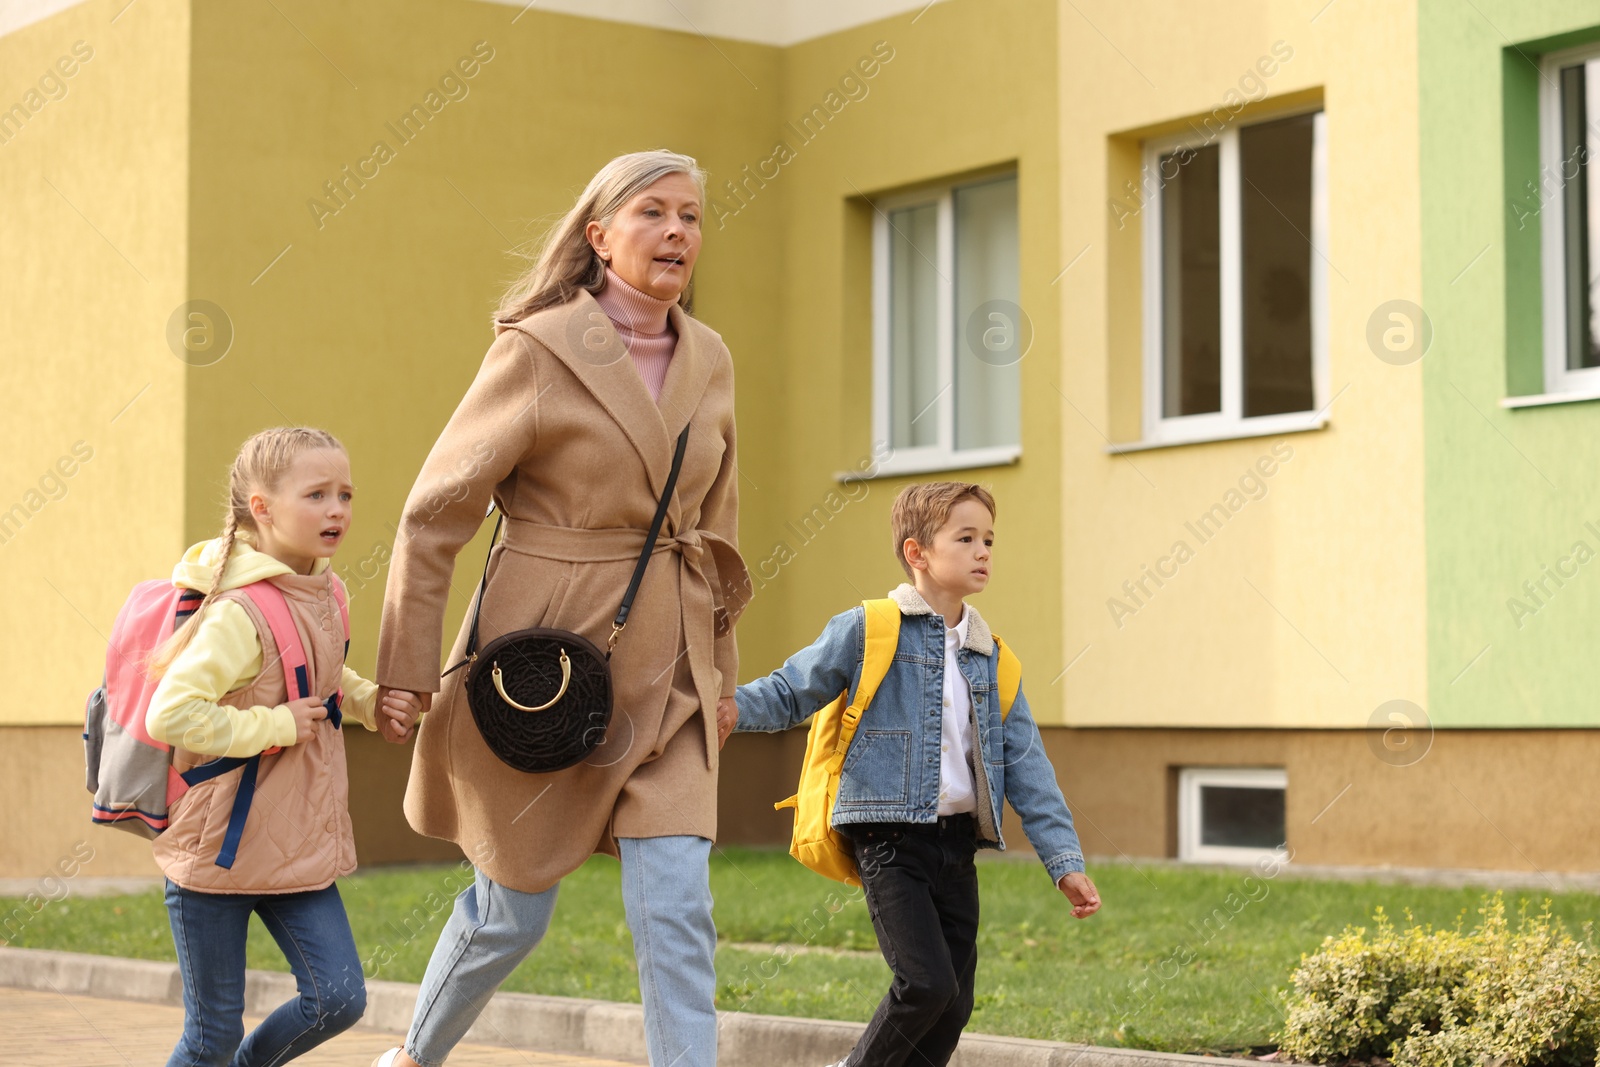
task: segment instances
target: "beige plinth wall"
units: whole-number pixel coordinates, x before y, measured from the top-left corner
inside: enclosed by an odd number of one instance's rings
[[[1277,766],[1287,772],[1287,837],[1297,862],[1319,865],[1377,865],[1590,872],[1600,866],[1600,838],[1582,814],[1600,800],[1600,784],[1590,770],[1600,753],[1600,738],[1593,731],[1465,730],[1436,732],[1426,755],[1410,766],[1394,766],[1377,758],[1366,731],[1274,730],[1048,729],[1044,739],[1075,812],[1088,855],[1175,856],[1174,824],[1176,769],[1185,766]]]
[[[1600,805],[1600,784],[1590,770],[1600,758],[1600,737],[1593,731],[1462,730],[1436,732],[1425,755],[1409,767],[1385,763],[1374,753],[1366,731],[1102,729],[1045,728],[1044,740],[1074,812],[1087,856],[1159,857],[1176,855],[1176,771],[1185,766],[1281,766],[1287,773],[1287,837],[1296,862],[1315,865],[1473,868],[1530,871],[1590,871],[1600,868],[1600,838],[1582,814]],[[722,785],[723,842],[784,841],[787,837],[787,813],[771,818],[769,802],[790,789],[803,747],[803,732],[773,737],[735,737],[726,751]],[[1008,809],[1005,833],[1013,848],[1027,849],[1020,825]]]
[[[83,877],[157,876],[148,843],[128,833],[90,823],[90,797],[84,786],[84,760],[80,728],[53,726],[0,726],[0,744],[5,748],[7,773],[0,776],[0,804],[9,812],[26,812],[26,818],[11,818],[0,860],[0,878],[41,878],[58,872],[58,862],[75,856],[83,860],[86,844],[94,856],[80,865]],[[410,748],[391,747],[359,727],[350,731],[346,739],[352,787],[350,801],[360,863],[371,865],[418,862],[453,862],[461,857],[455,846],[414,835],[405,822],[400,808],[410,761]]]
[[[1086,855],[1137,858],[1175,855],[1176,770],[1185,766],[1274,766],[1286,769],[1288,840],[1297,862],[1325,865],[1470,868],[1556,872],[1600,869],[1600,838],[1583,814],[1600,807],[1600,782],[1590,769],[1600,761],[1600,736],[1593,731],[1440,731],[1418,763],[1401,767],[1381,762],[1362,731],[1084,729],[1049,727],[1044,741],[1073,807]],[[44,726],[4,730],[16,772],[0,779],[0,802],[10,811],[27,810],[30,818],[16,821],[0,864],[0,877],[45,876],[82,841],[96,850],[85,876],[154,875],[147,844],[130,835],[90,825],[82,777],[81,743],[76,729]],[[788,840],[789,815],[770,806],[792,790],[805,742],[804,730],[779,735],[736,735],[723,754],[719,839],[726,844],[782,844]],[[361,730],[347,739],[352,780],[362,783],[350,799],[362,864],[452,861],[460,857],[452,846],[416,836],[406,825],[400,810],[410,750],[389,747]],[[1028,848],[1020,826],[1008,811],[1005,834],[1015,850]]]

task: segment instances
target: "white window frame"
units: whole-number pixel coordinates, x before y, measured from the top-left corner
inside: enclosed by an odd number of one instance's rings
[[[890,454],[876,467],[876,477],[1004,465],[1018,461],[1022,444],[963,449],[955,448],[955,348],[957,340],[954,321],[954,191],[1018,176],[1014,171],[948,183],[918,192],[880,199],[874,202],[873,257],[873,440],[883,444]],[[890,403],[890,218],[891,211],[927,204],[937,204],[935,267],[939,280],[937,299],[937,376],[943,387],[935,400],[932,415],[938,419],[937,444],[897,449],[891,448]]]
[[[1179,859],[1186,862],[1253,863],[1267,857],[1274,857],[1284,863],[1284,853],[1278,849],[1207,845],[1202,844],[1200,790],[1205,786],[1283,789],[1287,802],[1287,774],[1284,768],[1238,767],[1184,767],[1179,772],[1178,805]]]
[[[1553,176],[1557,185],[1541,208],[1541,279],[1543,300],[1544,384],[1544,400],[1553,396],[1576,399],[1600,397],[1600,367],[1569,370],[1566,365],[1567,358],[1564,183],[1562,176],[1559,69],[1581,61],[1600,58],[1600,43],[1547,54],[1541,60],[1540,113],[1540,198],[1545,196],[1545,180]],[[1600,210],[1600,205],[1590,205],[1591,211]]]
[[[1326,117],[1320,104],[1252,116],[1250,124],[1314,113],[1312,164],[1312,199],[1310,295],[1313,404],[1310,411],[1243,417],[1242,346],[1242,270],[1241,265],[1239,124],[1231,124],[1218,135],[1208,136],[1196,130],[1148,140],[1143,144],[1143,187],[1151,190],[1142,209],[1143,359],[1143,429],[1145,446],[1202,442],[1321,428],[1326,424],[1329,393],[1328,287],[1327,278],[1328,211]],[[1167,417],[1162,414],[1162,185],[1159,167],[1161,156],[1185,148],[1197,148],[1213,143],[1219,146],[1221,349],[1221,412]]]

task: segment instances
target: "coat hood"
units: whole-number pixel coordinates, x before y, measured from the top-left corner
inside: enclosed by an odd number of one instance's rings
[[[271,577],[295,574],[292,569],[274,557],[258,550],[251,542],[246,531],[241,530],[236,537],[220,591],[237,588]],[[203,592],[210,590],[221,548],[221,538],[200,542],[190,547],[173,570],[172,580],[174,585]],[[331,565],[329,559],[319,558],[314,562],[312,575],[321,574]]]

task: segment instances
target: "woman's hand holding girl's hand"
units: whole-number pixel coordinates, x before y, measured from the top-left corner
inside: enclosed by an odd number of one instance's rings
[[[1058,887],[1073,905],[1073,916],[1080,919],[1088,917],[1100,909],[1101,899],[1095,886],[1086,873],[1075,872],[1064,875],[1058,882]]]
[[[287,705],[295,722],[296,730],[295,744],[303,744],[311,739],[315,722],[327,718],[327,709],[323,700],[315,697],[307,697],[288,701]]]
[[[738,713],[734,697],[721,697],[718,702],[717,709],[717,725],[719,749],[723,747],[736,726],[738,719]]]
[[[431,706],[432,693],[417,693],[380,686],[379,690],[376,716],[378,732],[389,742],[399,744],[408,741],[420,716]]]

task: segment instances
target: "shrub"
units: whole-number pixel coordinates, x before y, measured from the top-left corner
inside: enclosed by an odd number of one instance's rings
[[[1549,903],[1539,915],[1520,914],[1515,932],[1509,928],[1501,895],[1495,894],[1478,909],[1482,920],[1470,933],[1416,925],[1408,916],[1405,930],[1397,930],[1381,908],[1374,913],[1374,928],[1348,927],[1339,937],[1326,937],[1319,951],[1304,957],[1291,978],[1292,990],[1283,994],[1287,1018],[1278,1039],[1284,1057],[1316,1064],[1387,1058],[1398,1067],[1560,1067],[1596,1063],[1600,1045],[1600,965],[1588,923],[1581,939],[1572,938],[1549,913]]]

